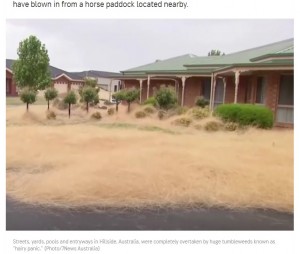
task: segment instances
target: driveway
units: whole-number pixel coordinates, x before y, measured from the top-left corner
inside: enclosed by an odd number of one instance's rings
[[[6,205],[6,226],[7,230],[293,230],[294,226],[294,218],[293,214],[280,213],[275,211],[253,210],[238,211],[213,208],[181,208],[173,209],[169,208],[159,209],[144,210],[108,209],[89,209],[85,208],[75,209],[48,208],[37,206],[27,205],[19,203],[7,198]]]

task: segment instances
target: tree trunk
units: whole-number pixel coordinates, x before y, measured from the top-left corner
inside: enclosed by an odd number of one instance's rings
[[[118,108],[119,102],[116,102],[116,112],[118,112]]]
[[[126,102],[128,103],[128,114],[130,111],[130,102]]]
[[[29,103],[28,102],[26,107],[27,109],[27,113],[29,108]]]
[[[89,110],[89,104],[90,103],[86,102],[87,112],[88,114]]]
[[[49,110],[49,99],[48,101],[48,112]]]
[[[69,112],[69,117],[70,119],[71,109],[71,104],[69,102],[69,107],[68,114]]]

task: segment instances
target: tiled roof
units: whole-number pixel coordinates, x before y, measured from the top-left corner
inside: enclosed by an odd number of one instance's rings
[[[82,78],[88,77],[101,78],[112,78],[110,77],[118,75],[121,73],[108,72],[102,71],[91,70],[87,71],[77,72],[72,72],[72,73],[81,77]]]
[[[67,75],[67,76],[73,80],[83,80],[81,76],[75,74],[52,66],[49,67],[49,68],[51,75],[52,79],[54,79],[59,76],[63,74]],[[15,60],[10,59],[6,59],[6,68],[12,70],[12,67],[13,63]]]

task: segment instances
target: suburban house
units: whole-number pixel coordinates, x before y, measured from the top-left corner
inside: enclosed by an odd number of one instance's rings
[[[140,102],[142,102],[154,94],[155,90],[159,88],[162,84],[174,87],[177,95],[179,103],[183,106],[193,106],[197,97],[202,96],[209,101],[211,109],[222,103],[247,103],[265,105],[273,111],[275,122],[277,126],[293,126],[294,104],[294,39],[286,40],[226,55],[200,57],[195,55],[189,54],[164,60],[157,60],[153,63],[130,69],[121,72],[121,75],[115,77],[122,81],[124,87],[128,88],[133,87],[140,89]]]
[[[88,70],[90,71],[74,72],[72,73],[75,74],[79,76],[83,79],[88,78],[97,80],[97,82],[98,86],[104,90],[111,92],[117,92],[120,88],[120,82],[121,81],[110,78],[113,76],[118,75],[118,73],[111,72],[107,72],[94,70]]]
[[[6,60],[6,96],[17,96],[18,94],[17,87],[15,82],[13,78],[13,74],[12,69],[13,60],[7,59]]]
[[[71,89],[76,90],[81,86],[84,84],[84,79],[81,77],[73,73],[65,71],[61,69],[51,66],[50,65],[49,70],[51,74],[53,85],[59,92],[60,93],[64,93]],[[6,96],[17,96],[18,94],[18,90],[16,86],[16,84],[13,78],[13,74],[12,67],[14,60],[8,59],[6,59]]]
[[[74,72],[70,72],[51,66],[50,65],[49,70],[51,74],[53,85],[58,91],[60,93],[65,93],[71,90],[78,90],[80,86],[84,86],[84,79],[89,78],[96,79],[98,84],[102,89],[106,90],[111,93],[118,91],[120,88],[120,81],[110,77],[119,73],[108,72],[98,71],[91,70],[93,71]],[[13,78],[12,63],[13,65],[14,60],[6,59],[6,96],[18,96],[18,90],[15,82]]]

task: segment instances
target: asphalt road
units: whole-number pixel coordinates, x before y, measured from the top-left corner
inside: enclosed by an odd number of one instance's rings
[[[274,211],[252,210],[241,211],[212,208],[209,209],[201,208],[186,209],[188,208],[167,209],[137,210],[103,209],[96,212],[92,209],[67,209],[49,208],[27,205],[19,203],[7,198],[6,205],[6,229],[9,230],[293,230],[294,226],[294,218],[293,214],[280,213]]]

